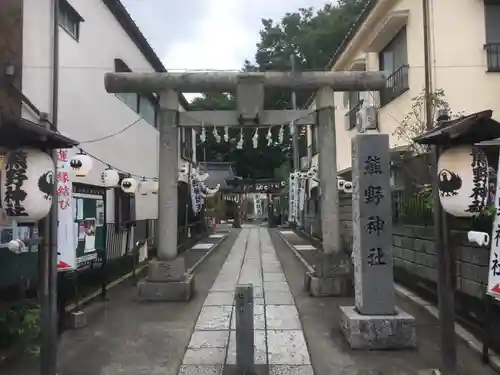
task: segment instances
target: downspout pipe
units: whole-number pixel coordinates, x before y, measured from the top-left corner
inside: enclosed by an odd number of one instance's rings
[[[53,175],[52,198],[52,204],[50,213],[48,218],[44,224],[44,248],[41,254],[43,258],[43,266],[41,278],[42,286],[42,324],[41,329],[42,337],[40,371],[41,375],[57,375],[58,327],[57,279],[58,273],[57,269],[58,235],[58,212],[57,185],[56,174]],[[51,29],[52,39],[52,106],[51,110],[52,114],[52,122],[50,125],[51,130],[57,132],[58,124],[58,106],[59,66],[59,0],[52,0],[52,25]],[[53,162],[57,167],[58,155],[57,150],[51,150]]]

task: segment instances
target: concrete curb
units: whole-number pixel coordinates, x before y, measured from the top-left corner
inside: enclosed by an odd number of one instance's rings
[[[212,254],[212,252],[216,250],[228,237],[231,232],[230,230],[228,233],[212,246],[208,252],[204,255],[190,268],[187,271],[188,274],[192,274],[198,268],[206,258]]]
[[[304,266],[307,270],[309,272],[314,272],[315,270],[301,255],[295,248],[284,236],[281,232],[280,230],[276,230],[277,233],[280,238],[295,255]]]
[[[423,299],[408,289],[394,282],[395,291],[400,295],[410,300],[425,309],[429,313],[436,318],[439,318],[439,311],[437,307],[429,301]],[[482,354],[482,343],[477,339],[459,323],[455,323],[455,333],[468,347],[480,355]],[[299,260],[309,272],[314,271],[313,267],[306,262],[305,260],[295,248],[284,236],[278,229],[277,231],[278,235],[291,251],[296,255]],[[491,368],[500,373],[500,356],[491,349],[489,351],[489,364]]]

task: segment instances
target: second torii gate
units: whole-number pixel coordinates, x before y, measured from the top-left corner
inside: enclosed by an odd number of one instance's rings
[[[383,72],[328,72],[320,71],[295,73],[285,72],[200,72],[172,73],[108,73],[105,77],[105,86],[108,93],[159,93],[160,113],[159,129],[160,135],[159,160],[158,223],[158,259],[149,264],[149,279],[139,284],[139,297],[148,300],[177,301],[190,300],[194,281],[192,275],[187,275],[183,258],[179,258],[177,252],[177,223],[178,127],[199,127],[203,124],[220,127],[267,127],[294,122],[298,125],[308,125],[317,121],[319,129],[319,176],[321,183],[321,208],[324,256],[316,268],[316,275],[321,279],[328,294],[344,294],[348,285],[346,276],[351,271],[346,269],[347,255],[341,247],[338,208],[337,174],[334,91],[376,91],[385,87],[386,82]],[[236,92],[237,107],[236,111],[195,111],[179,112],[179,93],[197,93],[206,91]],[[306,110],[264,110],[264,91],[265,87],[295,90],[315,90],[316,114]]]

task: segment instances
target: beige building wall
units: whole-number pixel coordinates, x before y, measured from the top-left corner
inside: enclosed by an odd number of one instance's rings
[[[486,40],[485,10],[483,0],[431,0],[430,16],[432,73],[433,89],[443,89],[453,112],[463,112],[467,114],[489,109],[493,109],[493,116],[500,121],[500,73],[487,73],[487,61],[484,47]],[[382,40],[395,36],[401,23],[405,19],[407,34],[407,55],[409,67],[409,90],[379,109],[379,128],[381,133],[389,134],[391,147],[403,146],[409,142],[397,138],[393,134],[407,113],[411,110],[412,98],[419,95],[424,87],[423,18],[421,1],[409,0],[380,0],[336,62],[332,70],[342,71],[358,68],[365,63],[366,71],[379,71],[379,63],[377,45],[383,48],[386,43],[376,42],[377,38]],[[338,92],[335,96],[337,141],[337,167],[340,172],[351,167],[351,139],[356,133],[356,129],[347,130],[345,124],[349,105],[346,93]],[[368,97],[378,108],[380,104],[378,93],[370,93]],[[398,15],[400,21],[393,21],[394,15]]]

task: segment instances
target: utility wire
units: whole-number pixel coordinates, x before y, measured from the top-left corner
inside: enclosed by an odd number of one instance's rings
[[[140,123],[138,122],[144,118],[140,117],[139,118],[135,120],[135,121],[116,132],[102,137],[84,141],[79,142],[79,144],[81,144],[92,143],[101,141],[117,136],[123,133],[138,123]]]
[[[75,147],[78,148],[93,159],[109,167],[129,176],[149,180],[156,180],[158,177],[153,177],[132,173],[120,168],[118,168],[107,162],[94,155],[86,150],[78,146]],[[113,137],[124,132],[126,130],[137,123],[141,118],[138,119],[138,120],[124,128],[119,132],[110,135],[105,137],[100,138],[97,140],[94,140],[82,142],[79,143],[85,143],[96,142],[99,140],[112,138]],[[307,114],[294,119],[294,121],[299,121],[309,116],[317,111],[318,109],[310,111]],[[288,122],[283,124],[268,126],[264,127],[279,127],[288,125]],[[200,123],[200,127],[204,127],[204,124]],[[198,121],[197,119],[193,119],[191,120]],[[208,127],[214,127],[213,125]]]

